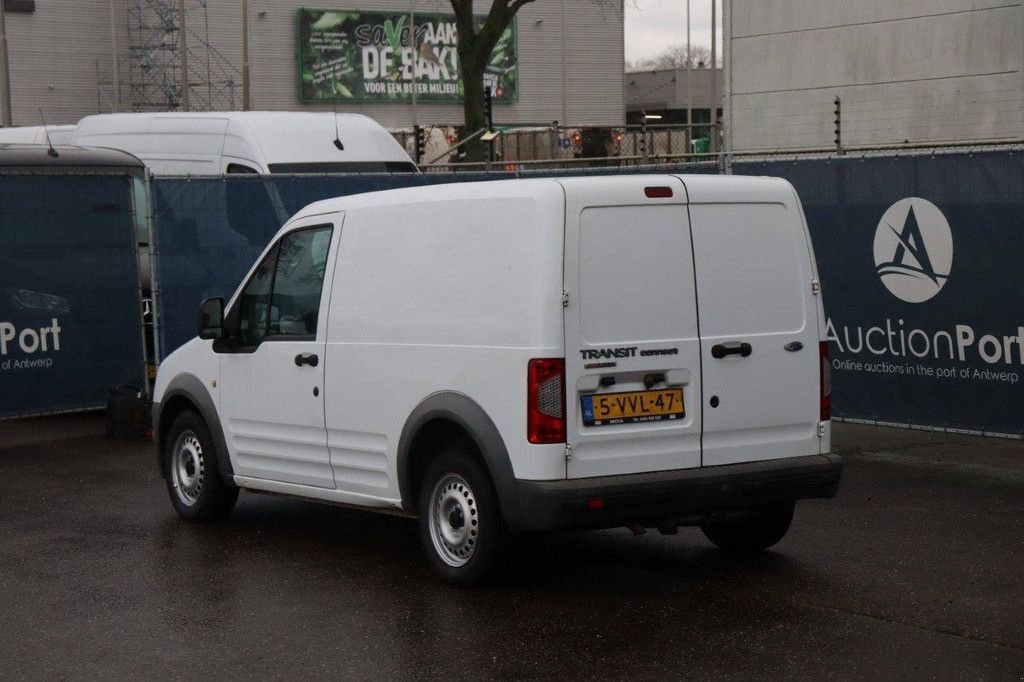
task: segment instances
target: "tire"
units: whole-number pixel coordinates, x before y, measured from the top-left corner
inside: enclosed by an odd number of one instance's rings
[[[444,582],[460,586],[473,586],[486,582],[491,576],[505,545],[506,534],[497,496],[488,473],[478,461],[459,449],[447,448],[426,469],[419,491],[420,539],[430,567]]]
[[[765,550],[779,542],[786,535],[792,520],[795,506],[793,501],[749,510],[745,515],[739,518],[702,524],[700,529],[711,542],[724,551],[735,553],[753,553]]]
[[[185,411],[176,417],[164,442],[163,460],[165,479],[172,505],[180,516],[189,521],[204,522],[221,520],[229,516],[235,506],[239,490],[235,487],[226,485],[221,478],[212,438],[203,419],[194,411]]]

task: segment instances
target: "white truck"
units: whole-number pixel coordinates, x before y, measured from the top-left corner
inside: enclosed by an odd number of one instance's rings
[[[681,525],[700,525],[711,542],[729,550],[756,550],[771,546],[786,534],[797,499],[835,495],[842,461],[830,452],[830,383],[823,309],[814,258],[799,200],[791,185],[780,179],[665,175],[523,180],[442,185],[356,195],[310,204],[283,227],[228,304],[213,298],[201,304],[198,335],[163,362],[155,384],[154,425],[159,462],[174,508],[187,520],[206,520],[229,515],[241,488],[418,517],[428,562],[444,580],[475,584],[491,573],[509,532],[624,526],[672,533]]]
[[[217,175],[226,173],[275,174],[308,173],[374,173],[417,172],[416,165],[390,133],[372,119],[358,114],[321,112],[168,112],[147,113],[100,114],[82,118],[74,133],[73,144],[91,147],[105,147],[127,151],[142,160],[154,175]]]
[[[76,125],[67,125],[0,127],[0,144],[26,144],[64,146],[71,144],[75,133]]]

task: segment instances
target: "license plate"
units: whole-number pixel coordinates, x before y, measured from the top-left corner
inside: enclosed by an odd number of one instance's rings
[[[594,426],[647,422],[678,419],[685,416],[682,389],[658,390],[583,395],[580,399],[584,426]]]

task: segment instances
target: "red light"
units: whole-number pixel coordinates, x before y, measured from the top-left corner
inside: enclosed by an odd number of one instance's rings
[[[605,508],[605,502],[603,498],[591,498],[587,500],[586,505],[589,510],[599,510]]]
[[[535,444],[564,443],[566,439],[564,374],[564,358],[551,358],[549,359],[531,359],[528,364],[528,409],[527,420],[528,442]]]
[[[645,188],[645,193],[648,198],[671,198],[673,195],[673,191],[671,187],[663,186],[650,186]]]
[[[820,369],[820,421],[826,421],[830,420],[831,410],[831,365],[829,361],[829,356],[828,343],[823,341],[819,343]]]

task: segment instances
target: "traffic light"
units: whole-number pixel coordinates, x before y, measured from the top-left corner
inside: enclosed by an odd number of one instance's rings
[[[415,160],[417,165],[422,163],[426,152],[426,129],[418,125],[414,125],[413,129],[415,144]]]
[[[486,124],[489,131],[494,131],[492,101],[492,90],[490,86],[486,86],[484,90],[484,112]]]
[[[843,153],[841,134],[841,99],[837,96],[834,101],[834,141],[836,153],[841,155]]]
[[[494,131],[492,100],[492,88],[489,86],[485,86],[484,93],[484,102],[483,102],[486,125],[489,132],[493,133]],[[493,139],[486,143],[487,147],[487,154],[489,161],[493,162],[495,158],[495,152]]]

